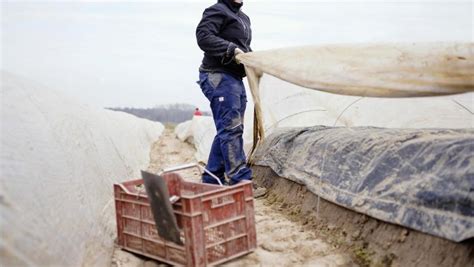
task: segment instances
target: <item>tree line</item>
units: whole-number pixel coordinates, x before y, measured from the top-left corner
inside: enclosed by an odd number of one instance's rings
[[[174,124],[183,122],[192,119],[194,112],[196,107],[189,104],[177,103],[175,104],[161,105],[150,108],[135,108],[127,107],[123,108],[119,107],[110,107],[105,109],[124,112],[134,115],[138,117],[147,119],[152,121],[156,121],[164,123],[172,123]],[[205,115],[211,115],[210,112],[200,111]]]

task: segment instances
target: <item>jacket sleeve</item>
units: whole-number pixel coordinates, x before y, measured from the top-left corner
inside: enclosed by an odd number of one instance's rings
[[[197,43],[202,50],[212,56],[231,58],[234,56],[234,51],[237,46],[233,43],[225,40],[217,35],[225,21],[225,14],[217,8],[213,6],[213,7],[208,8],[204,11],[203,16],[200,22],[197,27],[196,32]]]

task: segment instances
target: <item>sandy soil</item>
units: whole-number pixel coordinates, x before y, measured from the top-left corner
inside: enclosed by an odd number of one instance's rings
[[[263,199],[255,199],[255,212],[258,246],[255,252],[225,264],[227,266],[353,266],[350,256],[319,238],[316,232],[305,230],[304,226],[297,222],[290,220],[281,213],[281,208],[271,204]],[[194,156],[195,150],[192,145],[182,142],[175,137],[172,129],[167,128],[159,140],[153,144],[150,156],[150,162],[149,171],[157,172],[161,169],[195,161]],[[146,259],[117,248],[114,252],[112,262],[112,267],[143,267],[164,266],[155,261]],[[191,169],[180,173],[186,180],[199,181],[199,171]]]

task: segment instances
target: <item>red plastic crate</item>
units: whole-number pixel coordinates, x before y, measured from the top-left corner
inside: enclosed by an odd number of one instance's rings
[[[183,181],[177,173],[169,173],[162,175],[168,186],[169,194],[181,197],[173,206],[184,245],[182,246],[162,239],[158,235],[142,179],[114,184],[114,189],[116,213],[118,236],[118,245],[123,249],[155,259],[172,265],[203,266],[220,264],[229,260],[246,254],[256,249],[256,235],[252,189],[251,182],[242,182],[233,186],[219,186]]]

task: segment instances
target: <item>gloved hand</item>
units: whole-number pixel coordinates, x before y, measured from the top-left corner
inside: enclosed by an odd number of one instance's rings
[[[237,59],[237,55],[246,53],[244,52],[239,48],[235,48],[234,53],[234,59],[236,62],[236,63],[240,64],[241,62]]]

